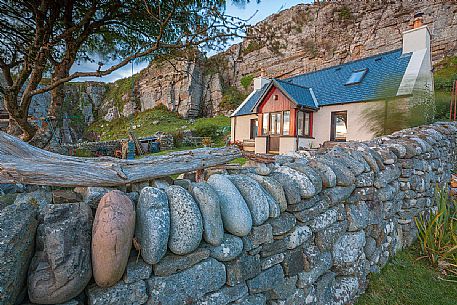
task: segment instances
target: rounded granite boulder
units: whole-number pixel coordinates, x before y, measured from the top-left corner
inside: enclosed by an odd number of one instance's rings
[[[204,227],[203,236],[204,240],[211,245],[216,246],[220,245],[224,235],[224,231],[220,207],[220,199],[212,187],[207,183],[202,182],[198,183],[193,183],[189,186],[192,194],[199,206],[203,221],[203,229]]]
[[[157,188],[149,187],[145,187],[141,191],[136,209],[136,221],[135,236],[141,248],[141,254],[145,262],[152,264],[157,264],[166,253],[170,230],[170,213],[168,201],[168,198],[165,192]]]
[[[113,285],[121,279],[127,264],[131,248],[135,225],[135,211],[132,201],[122,192],[115,190],[104,195],[99,204],[96,213],[92,230],[92,254],[93,276],[98,286],[103,287],[109,287]]]
[[[232,175],[228,176],[231,181],[238,189],[244,198],[246,202],[251,213],[252,219],[254,225],[258,226],[264,223],[269,217],[269,209],[270,211],[268,194],[265,191],[255,180],[247,176],[239,175]]]
[[[243,197],[235,186],[226,175],[215,174],[210,176],[207,182],[212,186],[220,198],[221,208],[221,214],[224,227],[225,230],[234,235],[242,237],[248,235],[252,228],[252,218],[248,207]]]
[[[230,234],[224,234],[222,242],[219,246],[210,246],[209,248],[211,257],[223,262],[233,260],[241,254],[243,250],[243,242],[241,238]]]
[[[287,166],[281,166],[276,169],[276,171],[281,173],[285,175],[290,179],[295,181],[299,184],[300,188],[300,194],[302,198],[309,198],[313,197],[316,193],[316,190],[313,184],[308,177],[304,174],[298,171]]]
[[[202,238],[203,228],[202,217],[197,204],[193,198],[182,186],[172,185],[165,189],[169,199],[170,213],[170,234],[168,244],[169,249],[174,253],[180,255],[188,254],[196,249],[199,245]]]

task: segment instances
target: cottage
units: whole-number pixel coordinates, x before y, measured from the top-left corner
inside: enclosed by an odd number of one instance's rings
[[[375,135],[368,125],[366,113],[371,109],[384,106],[387,100],[393,101],[407,112],[416,103],[433,103],[433,80],[430,45],[430,34],[427,26],[422,25],[420,16],[414,21],[414,28],[403,33],[403,47],[399,49],[335,66],[285,79],[269,79],[262,76],[254,79],[254,90],[234,112],[231,117],[231,140],[243,142],[244,149],[261,153],[285,153],[311,147],[317,147],[327,141],[362,141],[372,139]],[[420,100],[419,96],[429,96]],[[433,115],[431,112],[423,115]]]

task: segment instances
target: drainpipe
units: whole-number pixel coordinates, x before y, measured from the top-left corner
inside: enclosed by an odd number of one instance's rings
[[[295,115],[296,116],[295,120],[296,126],[295,125],[296,131],[296,151],[298,151],[299,147],[299,142],[298,125],[298,112],[302,109],[298,108],[298,110]]]

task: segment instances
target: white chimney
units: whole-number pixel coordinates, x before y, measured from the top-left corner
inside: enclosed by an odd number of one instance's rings
[[[260,90],[264,85],[268,84],[271,80],[267,78],[263,77],[257,77],[255,78],[254,79],[254,90]]]
[[[430,46],[431,36],[429,31],[426,25],[423,25],[423,13],[418,13],[414,16],[414,20],[412,22],[412,29],[403,32],[403,53],[408,53],[420,50],[431,50]]]

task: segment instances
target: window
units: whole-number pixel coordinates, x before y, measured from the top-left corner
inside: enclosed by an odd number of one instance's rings
[[[280,135],[281,133],[281,113],[279,112],[275,113],[271,113],[270,128],[270,134],[273,135]]]
[[[307,112],[299,111],[297,115],[297,131],[299,136],[312,137],[312,112]]]
[[[265,113],[263,114],[262,129],[262,135],[268,135],[269,125],[269,113]]]
[[[279,98],[279,96],[277,95],[273,95],[273,100],[278,100]]]
[[[342,111],[338,112],[332,112],[331,115],[331,133],[330,140],[333,141],[339,141],[343,142],[346,141],[347,133],[347,112],[345,111]]]
[[[250,139],[255,139],[257,137],[258,129],[258,120],[256,119],[251,119],[250,122]]]
[[[285,111],[283,115],[283,135],[289,135],[290,123],[290,111]]]
[[[344,84],[347,85],[357,84],[361,82],[365,76],[368,70],[369,69],[361,69],[363,70],[359,70],[353,71],[347,82]]]

